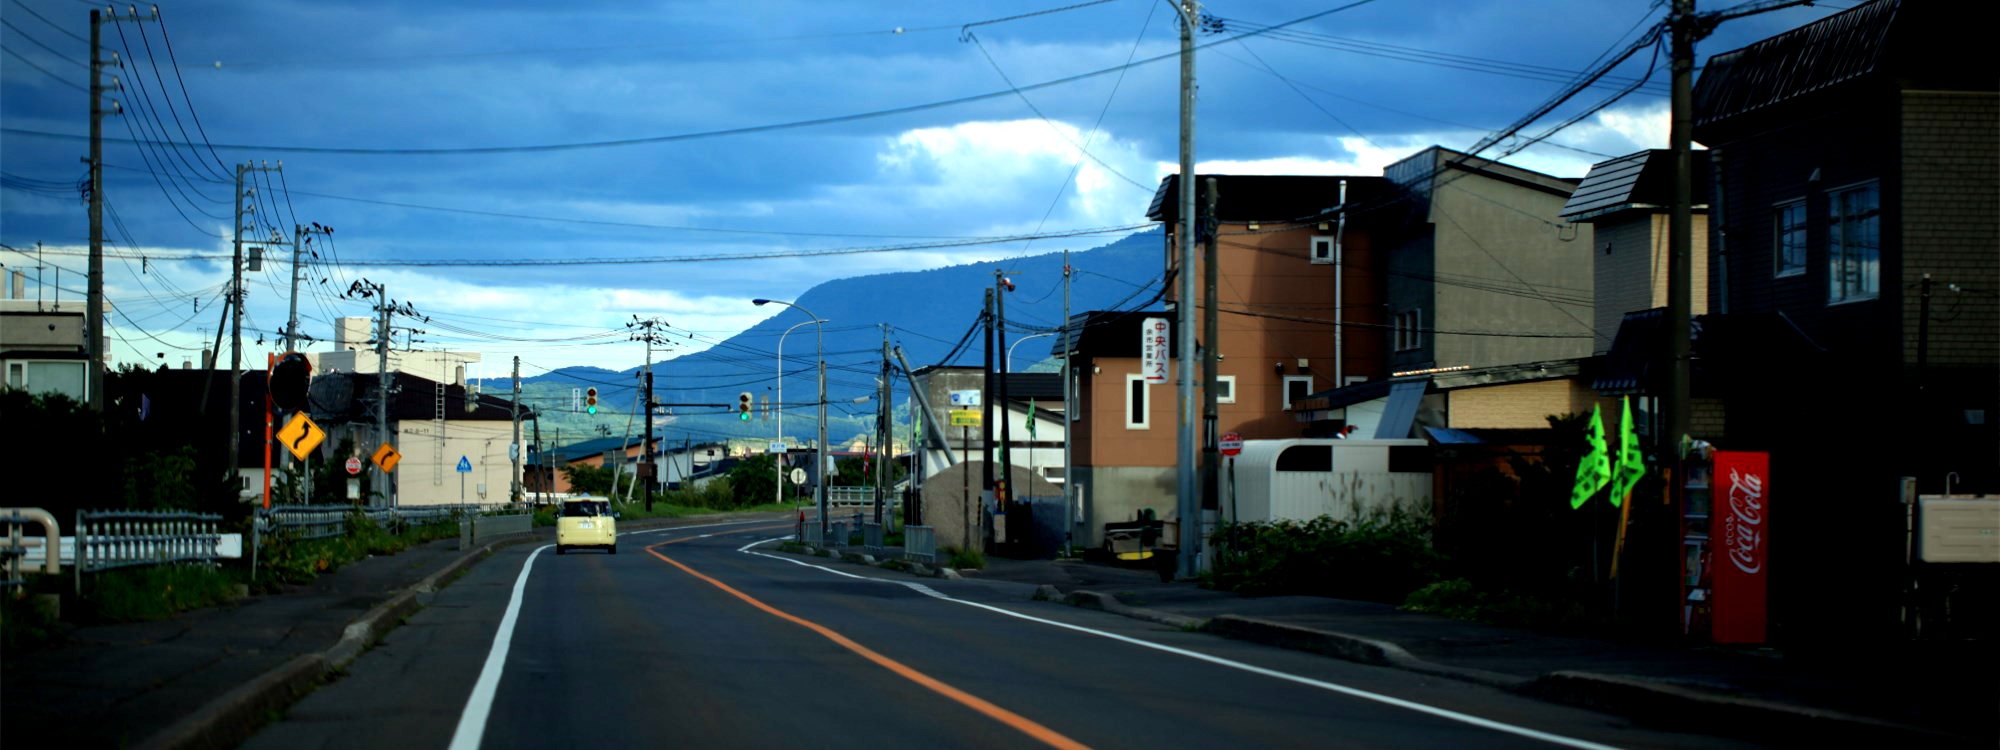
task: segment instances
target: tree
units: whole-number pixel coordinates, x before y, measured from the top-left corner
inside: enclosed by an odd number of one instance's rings
[[[775,455],[765,454],[742,459],[726,476],[738,507],[768,503],[776,494]]]
[[[569,482],[571,491],[575,493],[591,495],[608,495],[611,491],[613,473],[609,468],[584,464],[569,464],[561,468],[565,478]]]

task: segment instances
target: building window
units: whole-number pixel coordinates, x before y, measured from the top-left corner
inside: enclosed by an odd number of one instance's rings
[[[1126,379],[1127,398],[1125,400],[1125,425],[1128,430],[1149,429],[1148,406],[1148,385],[1143,374],[1127,374]]]
[[[1879,257],[1880,215],[1877,185],[1873,182],[1830,192],[1828,249],[1829,269],[1828,302],[1835,303],[1876,299],[1879,289]]]
[[[86,367],[88,362],[81,360],[66,360],[44,361],[26,360],[9,362],[7,366],[6,385],[10,388],[20,389],[39,394],[55,393],[64,395],[78,401],[87,401]]]
[[[1393,331],[1394,347],[1396,351],[1407,351],[1422,348],[1421,310],[1412,309],[1395,314],[1393,321]]]
[[[1798,276],[1804,273],[1807,261],[1807,236],[1806,205],[1802,199],[1774,207],[1774,254],[1775,258],[1774,277]]]
[[[1294,404],[1310,394],[1312,385],[1312,378],[1308,376],[1286,376],[1283,381],[1284,389],[1284,397],[1283,408],[1288,411],[1292,409]]]
[[[1216,402],[1226,404],[1236,402],[1236,392],[1235,388],[1236,376],[1230,375],[1218,375],[1216,379],[1217,385],[1217,391]]]
[[[1334,237],[1324,235],[1316,235],[1311,238],[1311,262],[1315,264],[1330,264],[1334,262]]]

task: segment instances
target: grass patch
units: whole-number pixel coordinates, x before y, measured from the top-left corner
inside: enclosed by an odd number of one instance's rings
[[[905,561],[896,559],[891,559],[880,562],[878,567],[899,571],[906,571],[910,569],[910,564]]]
[[[0,653],[12,653],[58,643],[65,639],[65,634],[58,620],[47,610],[38,606],[36,600],[31,596],[20,599],[9,596],[0,596]]]
[[[955,569],[983,569],[986,564],[986,560],[982,551],[975,549],[961,549],[954,547],[939,547],[938,554],[946,560],[945,566]]]
[[[1503,589],[1482,590],[1478,585],[1464,578],[1434,582],[1410,594],[1402,606],[1404,610],[1438,615],[1455,619],[1501,626],[1557,633],[1579,634],[1601,632],[1608,623],[1604,617],[1593,613],[1583,603],[1582,592],[1577,596],[1549,597],[1527,595]]]
[[[795,540],[782,541],[778,546],[780,552],[800,553],[807,552],[810,548],[806,545]]]
[[[455,538],[459,535],[458,523],[450,521],[431,524],[406,526],[394,533],[379,526],[364,515],[358,513],[350,515],[347,535],[333,538],[301,540],[280,536],[267,539],[259,557],[259,567],[256,585],[263,592],[277,591],[284,585],[309,583],[320,574],[334,572],[341,566],[371,556],[393,555],[411,547],[441,539]]]
[[[89,576],[77,619],[122,622],[158,619],[179,612],[225,603],[234,598],[235,586],[245,578],[244,570],[199,564],[175,564],[107,571]]]
[[[1223,523],[1210,539],[1216,550],[1215,566],[1201,575],[1205,587],[1254,595],[1311,595],[1399,604],[1414,591],[1441,579],[1446,560],[1431,547],[1429,521],[1420,512],[1399,508],[1340,520],[1325,516],[1301,523],[1289,520],[1275,522]]]

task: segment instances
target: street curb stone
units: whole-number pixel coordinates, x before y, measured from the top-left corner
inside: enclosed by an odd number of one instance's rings
[[[1198,618],[1127,605],[1112,595],[1093,591],[1077,590],[1069,593],[1065,599],[1071,605],[1098,610],[1188,630],[1203,630],[1211,621]]]
[[[346,666],[422,606],[417,595],[433,593],[445,583],[498,548],[534,540],[531,532],[497,538],[454,559],[443,568],[389,598],[348,624],[339,640],[322,652],[303,654],[205,704],[172,725],[135,746],[147,750],[174,750],[237,747],[261,726],[269,713],[282,710],[307,692],[312,683]]]
[[[1852,746],[1888,746],[1920,741],[1927,747],[1980,746],[1970,738],[1833,711],[1782,704],[1631,677],[1574,671],[1544,673],[1519,691],[1537,699],[1622,715],[1642,721],[1683,726],[1696,725],[1754,729],[1758,738],[1790,745],[1821,740]]]
[[[1389,667],[1466,681],[1503,689],[1518,690],[1530,683],[1532,679],[1483,670],[1442,665],[1416,657],[1395,643],[1330,631],[1326,631],[1234,615],[1220,615],[1208,621],[1207,631],[1228,637],[1292,649],[1309,651],[1364,664]]]

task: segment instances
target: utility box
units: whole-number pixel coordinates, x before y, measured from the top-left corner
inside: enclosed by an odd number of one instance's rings
[[[1921,496],[1918,500],[1916,558],[1925,563],[2000,563],[2000,497],[1972,496]]]
[[[1244,441],[1241,453],[1232,461],[1225,460],[1220,480],[1223,518],[1243,522],[1288,520],[1303,521],[1327,515],[1341,521],[1400,508],[1428,514],[1433,502],[1432,450],[1427,441],[1418,439],[1287,439]]]

